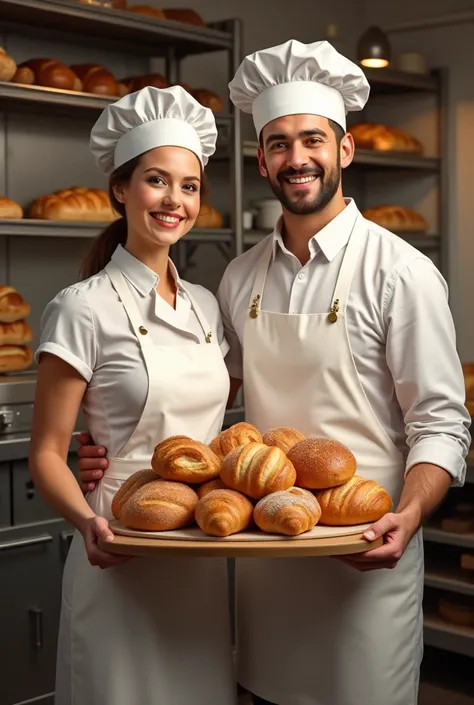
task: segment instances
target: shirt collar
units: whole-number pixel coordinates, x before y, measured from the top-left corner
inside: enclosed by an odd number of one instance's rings
[[[118,245],[111,258],[114,263],[118,266],[122,273],[137,290],[138,292],[144,296],[148,295],[153,290],[155,290],[159,282],[159,276],[125,249],[122,245]],[[176,284],[178,289],[183,289],[179,276],[173,262],[168,259],[171,274]]]
[[[345,198],[346,207],[332,220],[315,235],[309,240],[309,248],[312,259],[320,250],[328,261],[332,261],[347,243],[354,224],[359,212],[353,199]],[[281,231],[283,220],[281,216],[272,234],[273,240],[273,261],[279,249],[286,253],[289,253],[284,243]]]

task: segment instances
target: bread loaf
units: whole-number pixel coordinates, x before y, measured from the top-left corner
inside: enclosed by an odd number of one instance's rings
[[[166,19],[181,22],[192,25],[197,26],[205,26],[204,22],[201,17],[197,12],[192,9],[186,8],[170,8],[168,9],[164,9],[164,12]]]
[[[474,605],[464,596],[459,595],[454,599],[444,598],[440,598],[438,602],[438,609],[441,616],[447,621],[454,624],[465,626],[474,626]]]
[[[361,122],[353,125],[348,128],[348,132],[352,134],[354,140],[355,146],[364,149],[369,149],[379,151],[388,151],[407,152],[421,154],[423,150],[422,144],[415,138],[401,129],[380,124],[365,122]]]
[[[222,216],[219,211],[208,204],[202,203],[200,209],[200,211],[195,223],[195,228],[221,228],[223,224],[223,220]]]
[[[427,221],[418,213],[414,210],[405,207],[393,205],[383,205],[381,206],[364,210],[362,214],[365,218],[395,233],[410,232],[425,232],[428,227]]]
[[[33,361],[33,354],[30,348],[25,346],[5,345],[0,348],[0,373],[17,372],[23,371],[29,367],[30,367]]]
[[[252,522],[253,512],[253,504],[242,494],[230,489],[220,489],[208,493],[198,501],[195,513],[196,522],[203,532],[210,536],[223,537],[243,531],[249,527]]]
[[[245,422],[240,422],[235,424],[218,434],[218,436],[212,440],[209,446],[214,453],[222,460],[227,454],[235,448],[246,444],[252,442],[262,443],[262,438],[261,434],[256,427]]]
[[[30,314],[31,308],[30,306],[17,291],[17,290],[10,286],[6,285],[0,287],[0,323],[13,323],[22,320]]]
[[[269,446],[277,446],[286,453],[297,443],[305,439],[304,435],[295,429],[287,427],[276,427],[267,430],[263,435],[262,440],[263,443]]]
[[[120,520],[125,526],[133,529],[147,531],[164,531],[177,529],[194,524],[194,514],[198,501],[197,495],[193,489],[182,483],[157,479],[145,484],[133,493],[122,506]]]
[[[196,492],[199,498],[200,499],[210,492],[215,490],[222,489],[228,489],[224,482],[220,478],[216,478],[205,483],[196,488]]]
[[[132,12],[150,17],[154,19],[165,19],[165,13],[161,10],[148,5],[136,5],[127,9]]]
[[[200,104],[209,109],[215,113],[222,111],[224,107],[224,103],[221,97],[215,93],[207,89],[203,88],[199,88],[197,89],[192,89],[191,94]]]
[[[335,440],[324,438],[308,438],[295,444],[288,453],[288,457],[294,466],[297,474],[296,485],[307,489],[323,489],[343,484],[356,473],[356,460],[350,450],[344,445]]]
[[[156,481],[157,479],[156,473],[150,469],[145,469],[133,473],[122,485],[113,498],[111,508],[112,514],[116,519],[120,519],[122,510],[125,503],[139,488],[152,481]]]
[[[118,217],[113,210],[108,193],[104,190],[96,189],[89,189],[82,187],[72,187],[68,189],[62,189],[54,193],[41,196],[30,205],[28,214],[30,218],[63,221],[73,221],[108,222],[114,220]]]
[[[12,79],[12,82],[23,85],[33,85],[35,82],[35,74],[32,69],[26,66],[21,66],[23,67],[17,69]]]
[[[130,93],[138,91],[148,86],[151,86],[162,89],[167,87],[168,83],[165,77],[159,73],[153,73],[151,74],[142,75],[121,79],[120,83],[125,87],[126,93]]]
[[[308,531],[317,524],[321,515],[321,509],[316,498],[310,491],[297,487],[293,487],[288,490],[275,492],[262,498],[254,508],[254,520],[257,526],[264,532],[295,536]]]
[[[113,74],[102,66],[97,64],[75,64],[70,67],[81,82],[83,92],[111,97],[119,97],[119,89],[118,84]]]
[[[359,476],[355,475],[343,485],[314,493],[321,507],[320,524],[335,526],[347,526],[375,522],[387,513],[391,511],[392,501],[385,489],[372,480],[366,480]]]
[[[29,324],[25,320],[20,320],[12,323],[4,323],[0,322],[0,346],[9,345],[20,346],[25,345],[33,340],[33,332]]]
[[[203,443],[194,440],[186,436],[173,436],[156,445],[152,460],[152,467],[156,474],[163,479],[196,484],[202,483],[218,477],[221,463],[219,459],[209,447]]]
[[[7,82],[11,81],[17,70],[17,66],[15,62],[5,51],[1,46],[0,48],[0,81],[4,81]]]
[[[80,91],[83,86],[74,72],[68,67],[58,60],[46,58],[35,58],[20,64],[12,80],[15,82],[29,82],[24,80],[23,76],[31,76],[28,72],[20,71],[25,68],[30,69],[34,77],[33,84],[40,86],[68,90]]]
[[[267,446],[261,443],[252,442],[243,446],[239,446],[227,454],[223,461],[220,474],[221,478],[228,487],[257,500],[272,492],[288,489],[294,485],[296,474],[294,467],[280,448]]]
[[[19,204],[12,200],[8,198],[4,197],[0,197],[0,218],[5,219],[21,219],[23,216],[23,208]]]

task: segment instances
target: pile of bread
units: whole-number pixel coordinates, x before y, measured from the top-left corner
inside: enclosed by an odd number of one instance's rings
[[[15,288],[7,285],[0,285],[0,374],[23,371],[30,366],[33,360],[33,354],[28,345],[33,339],[33,331],[25,319],[29,315],[31,308]]]
[[[401,152],[419,154],[423,154],[423,146],[420,141],[402,129],[377,123],[365,122],[359,122],[348,127],[348,131],[352,134],[356,148],[388,152]]]
[[[395,233],[425,233],[428,228],[428,224],[424,217],[415,210],[399,205],[383,205],[366,209],[361,213],[364,217],[380,226],[389,230]]]
[[[113,498],[112,513],[125,527],[143,531],[169,531],[197,525],[206,536],[225,537],[251,529],[269,534],[296,536],[311,530],[315,525],[345,526],[362,524],[375,521],[391,510],[392,502],[387,492],[375,482],[356,475],[356,459],[348,448],[335,440],[323,438],[308,438],[294,429],[282,427],[271,429],[262,435],[255,426],[242,421],[223,431],[207,446],[186,436],[173,436],[158,444],[152,457],[151,468],[138,471],[125,481]]]

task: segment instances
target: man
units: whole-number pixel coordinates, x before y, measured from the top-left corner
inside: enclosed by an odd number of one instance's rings
[[[227,360],[234,395],[243,380],[246,420],[263,430],[280,425],[292,426],[308,435],[332,437],[348,446],[357,458],[358,474],[378,482],[392,495],[393,510],[365,532],[368,540],[384,536],[384,546],[362,554],[340,558],[238,559],[236,569],[238,681],[256,696],[255,703],[286,705],[416,705],[422,648],[423,547],[420,526],[453,485],[463,484],[471,421],[464,406],[464,385],[445,282],[430,260],[395,235],[363,219],[354,202],[343,197],[340,172],[352,162],[355,144],[346,130],[346,112],[364,108],[370,90],[362,70],[322,41],[307,45],[293,40],[246,57],[229,86],[231,99],[238,108],[252,113],[259,141],[258,166],[282,205],[282,217],[269,237],[229,264],[218,292],[230,349]]]

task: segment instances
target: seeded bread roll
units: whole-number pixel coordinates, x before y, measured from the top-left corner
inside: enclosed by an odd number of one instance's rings
[[[209,492],[199,500],[195,513],[196,522],[203,532],[212,536],[223,537],[243,531],[249,527],[252,522],[253,514],[253,505],[247,497],[233,490],[227,489],[221,489]]]
[[[156,446],[152,460],[152,467],[156,474],[163,479],[196,484],[201,484],[218,477],[221,466],[221,462],[209,446],[185,436],[174,436],[167,439]]]
[[[209,445],[211,449],[220,459],[224,459],[227,454],[237,447],[244,445],[250,442],[262,443],[262,438],[261,434],[256,427],[245,422],[240,422],[221,432]]]
[[[156,481],[156,474],[151,468],[134,472],[122,485],[113,498],[111,508],[113,516],[117,519],[120,519],[122,509],[126,501],[141,487],[151,481]]]
[[[275,492],[262,498],[254,508],[254,521],[263,532],[295,536],[307,532],[317,524],[321,515],[321,509],[315,496],[310,491],[295,487],[285,491]]]
[[[337,486],[343,484],[353,477],[356,471],[356,461],[354,456],[346,446],[334,440],[323,438],[308,438],[293,446],[287,456],[294,466],[297,474],[296,485],[307,489],[323,489]]]
[[[224,458],[220,474],[221,478],[227,486],[257,500],[272,492],[288,489],[294,485],[296,477],[295,469],[282,450],[277,447],[269,447],[263,444],[251,442],[244,446],[237,447]]]
[[[146,531],[164,531],[182,528],[194,524],[194,515],[198,500],[197,495],[192,488],[182,483],[157,479],[147,483],[134,492],[124,504],[121,510],[120,520],[127,528]]]
[[[262,442],[269,446],[277,446],[286,453],[297,443],[305,439],[304,435],[295,429],[287,427],[276,427],[266,431],[263,435]]]
[[[372,480],[366,480],[359,476],[355,476],[342,485],[317,492],[314,492],[321,508],[321,515],[319,523],[323,525],[340,526],[346,526],[370,523],[378,520],[392,509],[392,501],[385,489]]]

